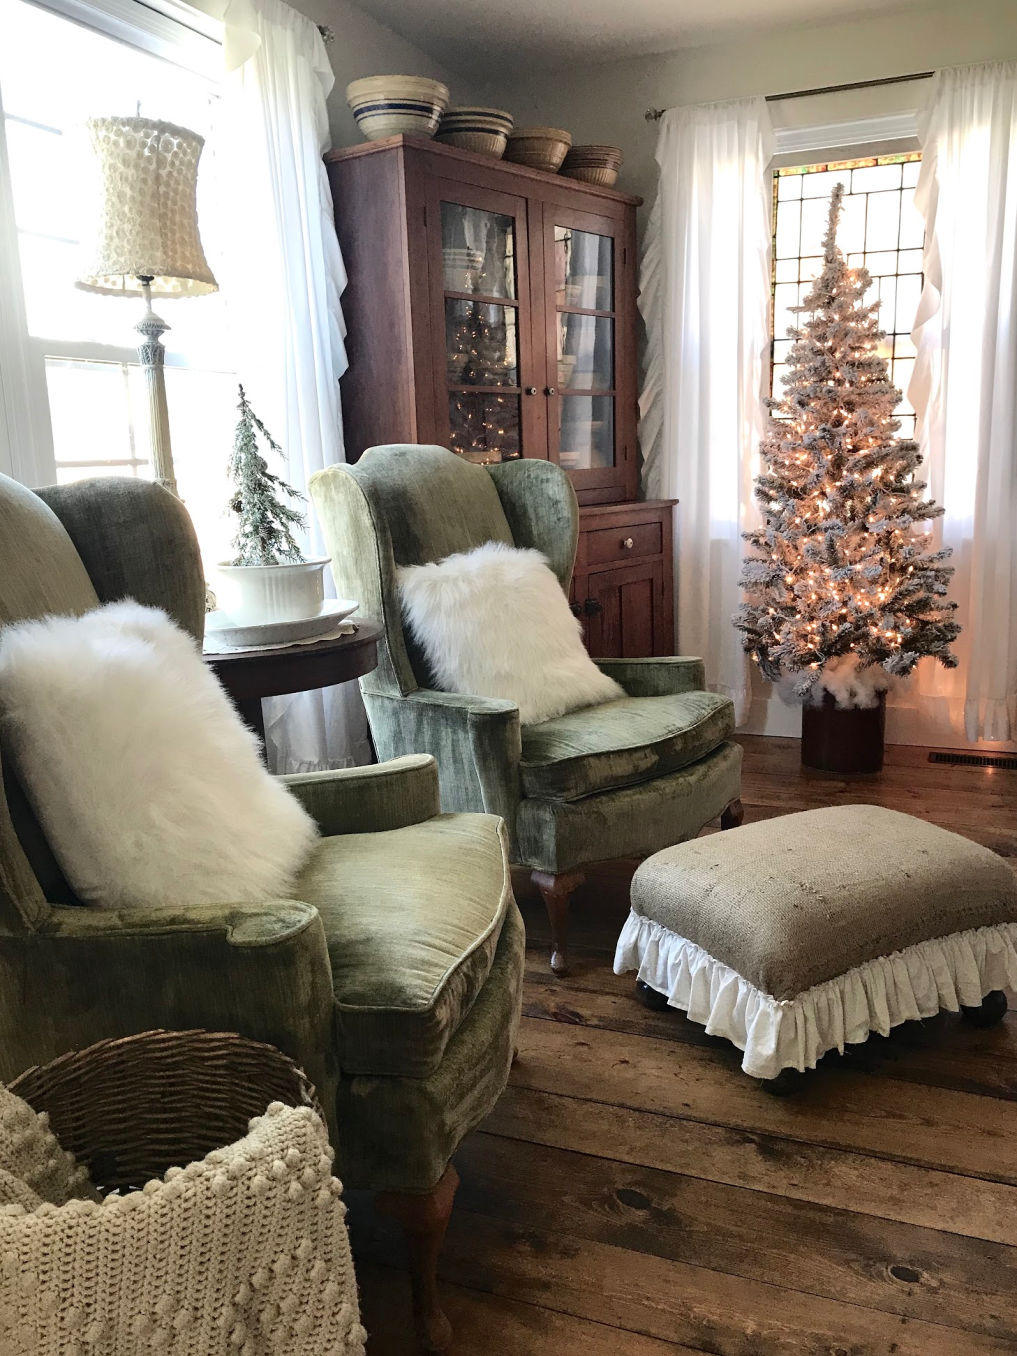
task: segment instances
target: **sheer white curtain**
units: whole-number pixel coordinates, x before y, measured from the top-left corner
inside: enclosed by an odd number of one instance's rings
[[[960,668],[947,673],[931,665],[919,666],[920,708],[931,738],[954,741],[1017,741],[1017,62],[950,69],[936,74],[922,129],[923,161],[915,199],[926,220],[926,280],[914,330],[918,356],[909,394],[919,416],[919,432],[933,494],[946,508],[936,530],[954,551],[955,577],[951,592],[964,630],[958,645]]]
[[[322,154],[329,144],[325,97],[335,81],[316,24],[279,0],[231,0],[225,15],[225,56],[227,71],[215,149],[215,172],[221,183],[229,226],[217,269],[227,300],[236,369],[256,410],[288,454],[290,483],[303,492],[313,471],[344,459],[338,380],[347,365],[340,298],[346,277],[334,228],[331,199]],[[271,699],[264,704],[269,756],[275,771],[298,771],[370,761],[366,721],[356,683],[339,687]],[[307,545],[316,556],[325,554],[313,525]]]
[[[641,307],[648,335],[647,368],[640,406],[646,496],[679,499],[676,557],[678,649],[704,657],[708,686],[733,698],[739,723],[746,718],[749,701],[749,666],[731,620],[739,601],[738,579],[743,552],[741,533],[751,516],[753,467],[763,423],[762,384],[769,343],[771,178],[772,129],[765,101],[757,98],[670,110],[663,115],[656,152],[660,175],[658,195],[648,226],[641,273]]]

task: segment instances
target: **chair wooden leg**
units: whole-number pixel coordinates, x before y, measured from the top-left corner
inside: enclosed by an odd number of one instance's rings
[[[460,1179],[453,1165],[449,1164],[441,1179],[431,1191],[423,1194],[386,1192],[377,1194],[375,1205],[379,1212],[394,1217],[402,1225],[408,1252],[414,1321],[421,1350],[428,1353],[445,1352],[451,1344],[453,1336],[451,1325],[440,1304],[437,1281],[437,1264],[451,1214],[455,1195]]]
[[[745,813],[743,804],[740,799],[734,799],[722,812],[720,820],[721,828],[725,830],[738,827],[743,823]]]
[[[578,871],[555,875],[535,870],[530,878],[543,896],[550,923],[551,935],[551,968],[555,975],[564,977],[568,972],[567,944],[568,912],[572,894],[585,878],[585,873]]]

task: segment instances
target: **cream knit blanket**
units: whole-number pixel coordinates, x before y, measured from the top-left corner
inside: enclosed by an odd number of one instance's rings
[[[0,1089],[0,1202],[0,1283],[0,1352],[7,1356],[221,1356],[364,1356],[365,1350],[340,1183],[331,1173],[333,1155],[323,1123],[310,1108],[273,1103],[239,1141],[147,1183],[143,1191],[100,1201],[71,1157],[62,1152],[45,1119],[4,1089]]]

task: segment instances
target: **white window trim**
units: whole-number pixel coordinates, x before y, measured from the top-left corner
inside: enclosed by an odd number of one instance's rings
[[[775,134],[775,156],[779,157],[839,149],[846,149],[894,141],[912,141],[918,137],[919,123],[919,109],[914,109],[890,114],[836,123],[799,127],[777,128]]]
[[[32,487],[51,483],[57,479],[44,358],[56,349],[61,357],[137,362],[136,348],[42,339],[29,335],[21,273],[19,248],[0,89],[0,258],[5,266],[0,267],[0,471]],[[78,23],[212,79],[222,71],[222,24],[179,0],[48,0],[40,5]],[[167,355],[167,365],[173,365],[173,356]]]
[[[77,0],[30,0],[41,8],[48,9],[84,26],[210,77],[217,77],[222,71],[222,23],[180,0]]]

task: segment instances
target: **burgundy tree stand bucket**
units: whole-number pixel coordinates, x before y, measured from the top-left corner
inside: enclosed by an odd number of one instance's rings
[[[834,696],[824,691],[822,704],[803,706],[801,756],[803,765],[811,769],[844,774],[878,773],[883,767],[885,729],[885,692],[878,693],[878,704],[868,708],[837,708]]]

